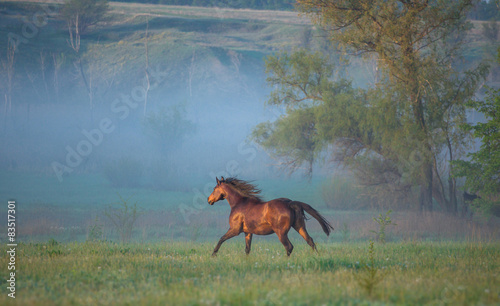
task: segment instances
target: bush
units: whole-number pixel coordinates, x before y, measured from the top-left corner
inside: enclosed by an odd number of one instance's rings
[[[139,187],[143,173],[143,165],[138,161],[131,158],[121,158],[117,161],[109,162],[104,168],[104,173],[106,177],[114,187]]]
[[[87,238],[87,242],[98,242],[104,240],[103,227],[101,223],[99,221],[97,215],[93,223],[89,226],[88,231]]]
[[[117,206],[110,206],[103,214],[112,222],[116,229],[118,233],[121,243],[127,243],[131,240],[134,224],[141,213],[138,211],[137,202],[132,205],[128,204],[130,199],[123,199],[119,194],[120,202],[115,204]]]
[[[373,217],[373,219],[379,226],[379,230],[377,231],[372,230],[373,233],[376,234],[377,241],[384,243],[386,242],[386,228],[389,224],[390,225],[396,226],[398,224],[393,223],[393,221],[390,216],[392,212],[392,210],[388,210],[385,215],[379,214],[379,217]]]

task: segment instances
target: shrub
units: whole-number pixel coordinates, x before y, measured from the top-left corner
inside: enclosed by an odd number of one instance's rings
[[[102,241],[104,236],[103,231],[103,227],[99,222],[97,215],[94,222],[94,223],[89,226],[87,238],[87,242],[97,242]]]
[[[392,212],[392,210],[388,210],[385,215],[379,214],[379,217],[373,217],[373,219],[379,226],[379,231],[374,231],[372,230],[371,232],[375,233],[378,241],[382,243],[386,243],[386,228],[388,225],[392,225],[396,226],[397,224],[393,223],[392,219],[391,219],[390,215]]]
[[[378,269],[375,265],[374,253],[375,254],[373,241],[370,241],[368,252],[368,263],[364,264],[364,266],[361,271],[355,274],[355,278],[359,285],[361,287],[371,296],[374,289],[383,279],[385,275],[379,271],[379,267]]]
[[[130,241],[132,234],[134,224],[140,215],[140,211],[139,213],[136,201],[132,206],[128,202],[131,198],[123,199],[119,194],[120,202],[116,204],[118,206],[110,206],[103,214],[110,219],[117,230],[119,236],[122,243],[126,243]]]

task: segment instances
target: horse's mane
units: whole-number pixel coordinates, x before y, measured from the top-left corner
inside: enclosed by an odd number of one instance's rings
[[[261,191],[261,190],[256,187],[255,185],[243,180],[238,179],[234,177],[224,179],[222,182],[226,183],[232,186],[239,193],[243,196],[246,197],[253,198],[257,200],[262,202],[263,201],[260,195]]]

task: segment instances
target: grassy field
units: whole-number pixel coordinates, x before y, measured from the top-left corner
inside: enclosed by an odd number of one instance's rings
[[[95,304],[212,305],[219,304],[246,305],[391,304],[420,305],[424,304],[455,305],[500,304],[499,243],[428,243],[412,242],[375,244],[371,250],[369,243],[331,244],[319,244],[319,254],[313,253],[305,243],[297,244],[292,256],[287,259],[281,244],[255,241],[250,256],[245,256],[243,239],[234,240],[224,243],[216,259],[210,256],[214,244],[200,243],[167,243],[119,245],[111,243],[76,243],[60,244],[54,241],[37,244],[22,244],[18,246],[17,289],[15,302],[7,296],[5,277],[1,279],[2,294],[0,300],[1,305],[43,305]],[[2,256],[0,266],[7,267],[7,258]],[[5,246],[0,251],[5,254]]]

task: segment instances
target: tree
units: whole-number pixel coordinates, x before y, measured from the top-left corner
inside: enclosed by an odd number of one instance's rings
[[[401,122],[391,104],[379,89],[355,89],[350,82],[344,79],[333,80],[334,67],[325,56],[318,52],[311,54],[303,49],[290,55],[286,52],[268,58],[266,62],[268,77],[267,81],[274,89],[268,102],[272,105],[284,105],[287,113],[274,122],[262,123],[255,128],[252,134],[253,139],[277,158],[284,159],[283,165],[291,171],[302,168],[305,163],[306,173],[311,174],[313,162],[329,151],[330,161],[339,162],[353,170],[361,184],[370,188],[376,193],[383,194],[388,191],[399,196],[407,195],[411,190],[412,185],[410,168],[404,157],[412,156],[409,143],[413,138],[406,135]]]
[[[95,86],[97,82],[93,82],[94,78],[93,72],[96,68],[93,62],[90,63],[86,74],[80,53],[81,39],[81,35],[87,34],[89,27],[96,24],[103,19],[109,8],[107,0],[70,0],[63,5],[59,16],[66,21],[69,34],[68,44],[75,52],[78,58],[75,64],[76,69],[79,70],[89,98],[90,119],[93,120],[94,97],[96,91]]]
[[[379,80],[377,84],[362,94],[358,92],[352,106],[349,102],[341,103],[328,90],[322,90],[320,97],[308,94],[316,87],[303,81],[308,79],[319,86],[315,79],[328,84],[328,79],[323,71],[316,69],[295,70],[291,56],[288,62],[284,56],[276,66],[270,61],[269,72],[276,77],[270,84],[282,84],[271,96],[270,101],[280,101],[285,105],[298,106],[289,100],[303,103],[309,101],[313,105],[320,103],[323,108],[317,122],[317,140],[340,146],[344,162],[354,167],[365,184],[374,186],[391,185],[407,191],[414,186],[419,186],[419,205],[422,210],[432,210],[434,199],[441,202],[447,211],[456,211],[455,187],[452,180],[446,188],[438,172],[450,169],[439,169],[439,161],[443,159],[443,150],[448,150],[450,158],[455,158],[463,144],[457,127],[465,117],[464,103],[472,97],[486,71],[484,65],[470,72],[457,72],[454,67],[467,25],[465,14],[473,5],[473,1],[459,1],[451,3],[444,1],[382,1],[348,0],[340,1],[298,0],[298,8],[323,27],[334,42],[354,55],[374,55],[378,66]],[[309,72],[309,77],[302,76],[300,82],[290,83],[287,77],[294,73],[305,75]],[[289,88],[295,88],[304,93],[301,97],[290,95]],[[269,130],[265,133],[261,125],[259,135],[272,135],[273,131]],[[349,129],[331,121],[348,122]]]
[[[87,33],[90,27],[95,25],[99,22],[103,20],[109,8],[107,0],[70,0],[63,5],[60,14],[62,19],[66,21],[70,30],[71,28],[79,35],[83,35]]]
[[[477,205],[482,210],[500,217],[500,89],[487,88],[487,95],[485,101],[471,101],[467,106],[484,115],[487,122],[479,122],[475,124],[469,123],[464,124],[463,127],[466,131],[472,131],[473,135],[482,142],[479,150],[468,154],[469,160],[458,160],[454,162],[455,169],[454,174],[458,177],[466,177],[465,187],[469,192],[481,195],[472,202]],[[500,63],[500,48],[497,61]]]

